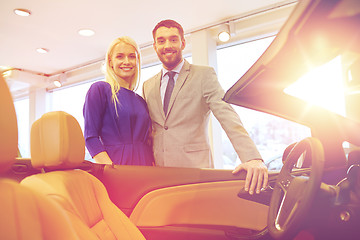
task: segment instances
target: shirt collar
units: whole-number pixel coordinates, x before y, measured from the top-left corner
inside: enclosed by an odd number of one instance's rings
[[[180,71],[184,64],[185,60],[183,58],[182,60],[174,69],[170,70],[168,70],[163,67],[162,68],[162,78],[164,78],[165,74],[170,71],[176,72],[178,75]]]

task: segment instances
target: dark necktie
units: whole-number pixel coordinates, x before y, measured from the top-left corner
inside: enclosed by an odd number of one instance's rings
[[[164,100],[163,109],[166,117],[167,114],[168,108],[168,107],[171,96],[174,86],[174,76],[176,73],[177,72],[170,71],[166,74],[168,74],[169,78],[167,86],[165,93]]]

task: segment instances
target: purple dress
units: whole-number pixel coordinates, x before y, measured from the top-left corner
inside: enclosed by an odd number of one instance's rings
[[[101,152],[106,151],[114,164],[125,165],[153,165],[154,160],[151,146],[149,139],[151,128],[151,121],[146,104],[142,97],[132,91],[122,87],[117,94],[119,102],[116,107],[117,109],[117,115],[112,98],[111,88],[108,82],[100,81],[92,84],[86,96],[83,112],[85,122],[84,131],[86,146],[91,155],[94,156]]]

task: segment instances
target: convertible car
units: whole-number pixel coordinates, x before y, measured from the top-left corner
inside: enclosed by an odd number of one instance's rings
[[[0,123],[1,135],[0,156],[0,239],[122,239],[193,240],[288,239],[360,239],[360,109],[357,105],[360,99],[360,2],[356,0],[301,0],[264,54],[257,61],[225,94],[224,101],[239,106],[274,115],[305,126],[311,129],[311,136],[284,148],[282,169],[269,172],[269,186],[259,194],[250,195],[244,191],[245,171],[235,176],[228,170],[105,165],[84,161],[85,146],[80,126],[72,116],[64,112],[48,112],[34,123],[31,130],[31,159],[17,158],[17,137],[16,116],[9,91],[3,78],[0,79],[0,109],[2,113]],[[338,113],[309,102],[309,96],[328,90],[328,79],[321,75],[311,79],[301,95],[296,91],[299,81],[303,81],[303,76],[335,60],[341,70],[338,81],[345,87],[336,89],[343,98],[343,112]]]

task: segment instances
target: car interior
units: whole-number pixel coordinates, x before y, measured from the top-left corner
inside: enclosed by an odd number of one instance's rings
[[[224,100],[230,103],[266,112],[299,122],[310,127],[312,138],[305,139],[293,146],[289,146],[290,150],[284,152],[283,160],[284,164],[277,178],[269,207],[269,211],[267,227],[272,237],[276,239],[292,239],[300,229],[307,229],[315,239],[357,239],[360,235],[355,231],[359,224],[359,176],[358,169],[360,161],[359,156],[359,115],[355,102],[359,103],[359,96],[352,90],[357,89],[359,81],[358,64],[360,53],[359,43],[360,32],[356,26],[360,24],[360,7],[358,1],[317,1],[300,1],[270,46],[251,68],[225,94]],[[303,75],[309,71],[330,61],[340,55],[349,90],[346,97],[347,117],[337,114],[315,105],[310,105],[305,101],[286,93],[286,87],[294,83]],[[310,172],[306,176],[294,177],[291,170],[300,164],[304,168],[310,168]],[[325,86],[317,91],[325,91]]]
[[[82,238],[78,237],[76,230],[69,220],[70,220],[61,207],[46,197],[21,185],[13,179],[1,176],[0,181],[0,207],[1,211],[0,222],[0,239],[88,239],[98,239],[85,231]],[[1,158],[0,159],[0,172],[5,172],[12,167],[17,154],[17,123],[15,110],[10,92],[1,74],[0,79],[0,106],[1,112],[7,117],[1,117],[0,124],[0,128],[2,135],[0,147]],[[80,221],[79,228],[83,227]]]
[[[101,239],[144,239],[141,233],[125,214],[116,207],[111,201],[102,183],[95,177],[85,171],[76,168],[84,161],[85,149],[85,142],[80,126],[74,117],[64,112],[58,111],[45,114],[33,124],[31,131],[31,163],[34,168],[41,169],[52,170],[51,171],[30,176],[22,180],[21,184],[52,198],[58,202],[69,214],[69,218],[75,218],[85,224]]]
[[[0,119],[0,128],[2,135],[0,147],[0,207],[2,213],[0,219],[0,239],[128,239],[187,240],[302,239],[359,239],[360,215],[360,116],[356,107],[360,95],[352,95],[347,98],[348,104],[355,111],[352,118],[342,116],[317,106],[309,106],[305,101],[285,93],[284,89],[309,70],[309,65],[318,66],[340,55],[348,58],[346,67],[355,80],[351,84],[360,84],[359,66],[360,52],[360,5],[357,0],[306,0],[298,2],[289,18],[269,47],[253,66],[225,93],[224,102],[264,112],[306,125],[311,129],[311,136],[288,146],[282,156],[283,168],[269,171],[269,186],[259,194],[249,195],[244,189],[246,172],[233,176],[232,170],[108,165],[85,161],[85,144],[83,134],[78,122],[72,115],[61,111],[47,112],[31,126],[31,158],[17,157],[17,121],[12,97],[4,79],[0,74],[0,109],[3,115]],[[316,48],[312,41],[318,37],[325,40],[321,44],[322,48]]]

